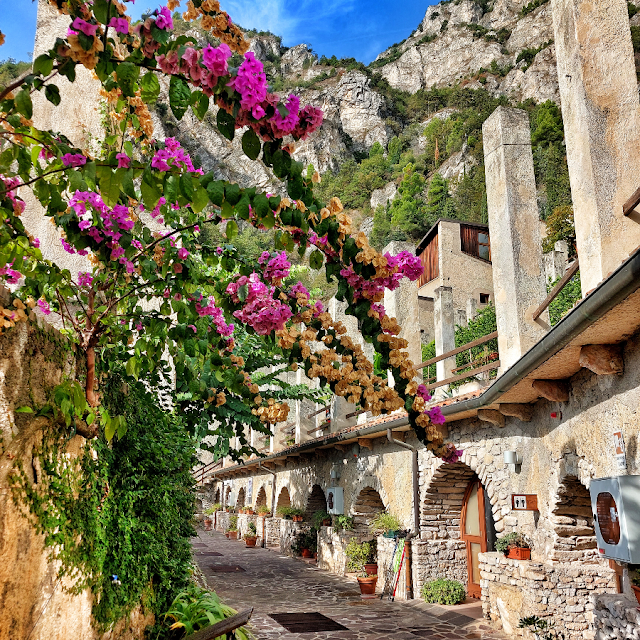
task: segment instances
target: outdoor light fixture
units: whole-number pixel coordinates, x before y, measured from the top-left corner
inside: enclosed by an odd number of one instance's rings
[[[517,473],[521,472],[520,471],[521,467],[523,461],[521,457],[515,450],[503,451],[503,459],[505,464],[512,466],[512,470]]]
[[[334,465],[331,470],[330,475],[331,480],[339,480],[341,475],[340,472],[338,465]]]

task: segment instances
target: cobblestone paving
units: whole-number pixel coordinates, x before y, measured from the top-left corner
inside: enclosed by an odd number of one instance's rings
[[[318,640],[322,639],[351,640],[414,640],[418,638],[433,640],[504,640],[506,636],[492,628],[485,620],[472,618],[453,610],[416,601],[361,600],[357,583],[350,578],[333,575],[301,560],[280,555],[277,550],[245,547],[244,542],[227,540],[222,533],[202,531],[194,541],[194,556],[206,578],[209,587],[216,591],[224,601],[238,610],[254,607],[251,628],[258,640]],[[272,619],[268,614],[283,613],[306,613],[319,612],[346,627],[348,631],[315,631],[291,633]],[[216,565],[224,565],[227,570],[222,573],[214,570]],[[206,554],[213,551],[222,553],[218,558]],[[241,567],[244,571],[227,571],[231,567]]]

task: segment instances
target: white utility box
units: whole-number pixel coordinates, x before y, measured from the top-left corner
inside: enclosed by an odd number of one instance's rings
[[[640,476],[636,475],[623,476],[597,479],[592,480],[590,486],[591,503],[594,516],[594,524],[598,545],[599,552],[606,558],[628,563],[636,564],[640,563]]]
[[[340,515],[344,514],[344,504],[343,487],[331,487],[327,489],[326,497],[327,495],[327,512],[334,515]]]

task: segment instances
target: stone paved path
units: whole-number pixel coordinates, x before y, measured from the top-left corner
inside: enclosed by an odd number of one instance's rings
[[[280,555],[277,551],[259,548],[247,549],[243,542],[227,540],[222,533],[201,531],[194,541],[194,557],[205,575],[209,587],[216,591],[225,602],[238,610],[254,607],[251,628],[258,640],[318,640],[322,639],[351,640],[414,640],[418,638],[433,640],[462,640],[481,639],[502,640],[507,637],[492,628],[486,621],[462,615],[461,611],[468,613],[476,607],[454,610],[418,601],[361,600],[357,583],[352,579],[331,574],[301,560]],[[318,612],[343,625],[348,630],[332,631],[290,632],[273,620],[269,613],[307,613]],[[213,570],[217,564],[231,571],[223,572]],[[219,552],[220,556],[212,556],[210,552]],[[234,567],[241,567],[241,571],[233,571]]]

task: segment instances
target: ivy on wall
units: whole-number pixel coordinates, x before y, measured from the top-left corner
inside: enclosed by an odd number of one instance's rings
[[[154,396],[140,384],[126,386],[118,375],[111,374],[104,387],[106,408],[125,415],[129,426],[127,437],[107,443],[103,436],[87,445],[77,459],[65,455],[69,437],[53,425],[47,430],[40,445],[33,452],[35,475],[18,462],[13,478],[14,501],[27,505],[29,517],[36,531],[44,535],[51,557],[61,562],[59,574],[74,578],[74,593],[89,587],[94,595],[93,615],[98,629],[105,629],[127,614],[140,603],[156,614],[166,611],[178,592],[188,584],[191,571],[190,537],[195,533],[191,524],[195,508],[194,481],[190,471],[195,461],[193,440],[187,436],[180,417],[160,409]],[[119,584],[112,579],[116,574]]]

